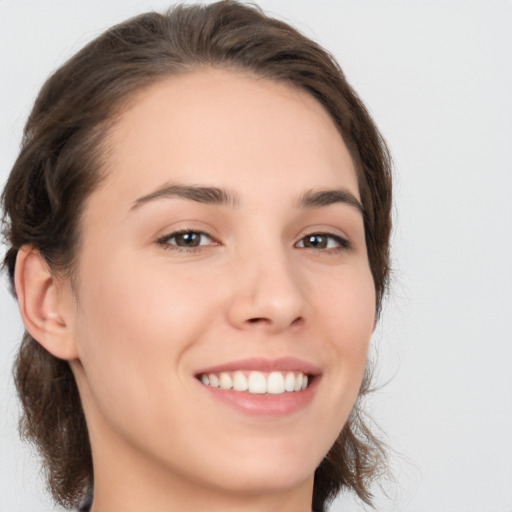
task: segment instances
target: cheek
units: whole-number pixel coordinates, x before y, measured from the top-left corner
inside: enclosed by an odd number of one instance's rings
[[[359,354],[365,357],[368,344],[374,328],[375,318],[375,305],[376,295],[372,276],[369,269],[363,266],[341,275],[339,279],[326,280],[326,286],[328,292],[319,295],[320,289],[312,290],[318,296],[317,303],[319,304],[318,311],[323,323],[331,327],[331,334],[334,348],[351,351],[354,355]]]
[[[327,341],[325,345],[327,366],[326,372],[331,382],[335,383],[336,389],[333,393],[333,400],[337,400],[342,417],[344,422],[357,397],[363,377],[366,365],[368,349],[375,322],[375,290],[370,270],[363,267],[359,270],[343,275],[338,282],[331,283],[330,291],[318,300],[319,305],[316,330],[327,329]]]
[[[177,275],[171,279],[160,269],[146,267],[127,258],[121,258],[94,270],[90,269],[88,275],[93,275],[97,278],[83,286],[80,295],[78,322],[76,331],[80,357],[89,385],[110,400],[115,398],[114,390],[127,396],[153,395],[155,387],[170,387],[181,377],[177,370],[184,355],[210,323],[212,314],[211,299],[195,282]],[[101,388],[113,391],[104,392]]]
[[[113,339],[121,339],[123,344],[130,342],[145,344],[157,343],[158,339],[151,337],[150,332],[161,330],[163,336],[167,338],[184,329],[192,329],[200,324],[199,315],[207,310],[208,295],[203,293],[203,288],[191,278],[176,271],[172,273],[165,266],[145,265],[127,258],[117,258],[101,268],[83,272],[97,276],[95,282],[88,282],[83,288],[81,304],[82,317],[102,333]],[[191,315],[196,316],[197,322],[192,321]],[[139,337],[145,331],[148,335]]]

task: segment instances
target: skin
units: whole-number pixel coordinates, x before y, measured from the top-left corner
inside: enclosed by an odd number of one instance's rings
[[[90,432],[96,486],[93,511],[300,511],[310,511],[314,471],[342,429],[356,399],[364,371],[369,341],[374,325],[375,290],[367,258],[362,212],[344,201],[318,207],[298,207],[298,198],[314,190],[343,189],[359,199],[356,171],[348,151],[328,114],[314,98],[285,84],[223,70],[205,69],[164,80],[137,94],[109,135],[105,180],[88,199],[82,220],[81,244],[74,288],[64,279],[46,277],[38,255],[26,247],[21,253],[17,279],[19,288],[39,290],[20,293],[20,307],[27,325],[53,354],[69,360],[78,383]],[[196,377],[200,369],[252,357],[296,357],[320,368],[310,402],[285,415],[251,415],[214,398]],[[236,196],[236,204],[209,204],[175,196],[146,198],[168,184],[219,187]],[[176,245],[175,230],[206,233],[193,250]],[[326,234],[327,248],[305,246],[306,235]]]

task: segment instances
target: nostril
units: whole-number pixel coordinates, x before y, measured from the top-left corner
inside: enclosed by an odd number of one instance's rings
[[[266,324],[271,325],[275,323],[270,319],[265,317],[253,317],[255,318],[251,318],[247,319],[247,323],[251,325],[264,324]],[[303,321],[303,316],[299,316],[293,320],[290,325],[293,326],[297,326],[301,325]]]
[[[268,322],[268,319],[261,317],[257,318],[252,318],[248,319],[248,322],[252,324],[263,322]]]
[[[295,319],[295,321],[294,319],[291,325],[296,326],[298,326],[302,324],[304,320],[302,316],[300,316]]]

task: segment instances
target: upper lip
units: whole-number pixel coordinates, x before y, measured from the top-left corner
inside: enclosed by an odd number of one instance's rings
[[[231,361],[202,369],[196,372],[197,375],[212,373],[228,372],[240,370],[268,372],[277,371],[299,371],[305,374],[314,375],[318,375],[322,372],[317,365],[301,359],[293,357],[287,357],[271,359],[257,357]]]

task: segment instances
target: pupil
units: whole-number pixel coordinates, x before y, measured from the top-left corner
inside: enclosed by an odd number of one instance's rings
[[[307,237],[305,245],[310,247],[319,248],[325,248],[326,246],[326,237],[319,235],[312,235]]]
[[[177,245],[192,247],[198,246],[200,241],[200,235],[197,233],[184,233],[177,235],[176,242],[177,240]]]

